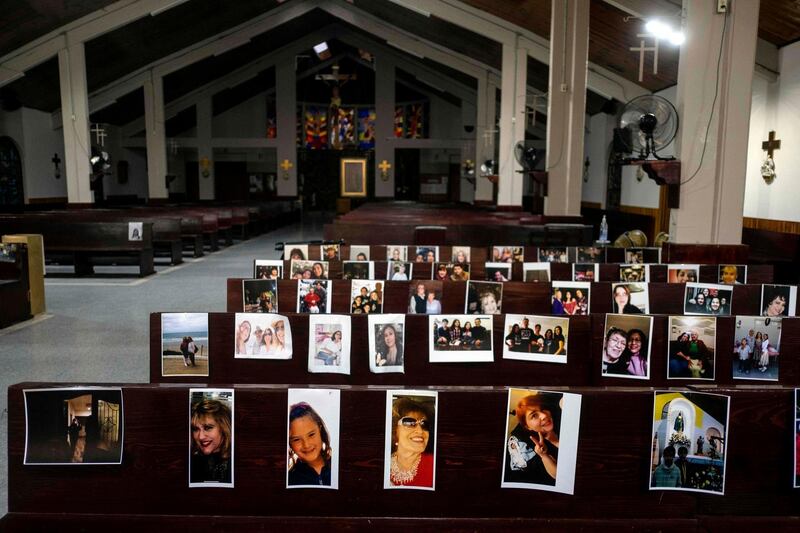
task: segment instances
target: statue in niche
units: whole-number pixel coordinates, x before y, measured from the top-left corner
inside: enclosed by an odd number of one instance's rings
[[[684,431],[685,425],[683,417],[681,412],[679,412],[677,417],[676,418],[674,423],[673,428],[677,433],[683,433]]]

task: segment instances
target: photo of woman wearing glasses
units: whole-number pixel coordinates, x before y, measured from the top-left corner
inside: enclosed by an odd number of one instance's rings
[[[242,358],[257,359],[289,359],[292,355],[292,341],[291,328],[287,317],[275,314],[243,313],[236,313],[234,325],[235,336],[234,357],[238,359]]]
[[[384,472],[384,488],[412,488],[433,490],[435,486],[435,454],[436,442],[435,435],[436,425],[435,421],[437,393],[425,391],[387,391],[386,462]]]

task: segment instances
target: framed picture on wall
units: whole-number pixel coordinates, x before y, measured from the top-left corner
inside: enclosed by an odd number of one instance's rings
[[[366,172],[367,158],[342,158],[340,164],[340,190],[342,197],[367,197],[366,178]]]

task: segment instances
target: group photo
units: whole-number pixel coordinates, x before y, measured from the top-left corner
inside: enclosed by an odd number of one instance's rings
[[[589,298],[590,294],[590,282],[554,282],[552,286],[551,307],[551,311],[553,315],[572,315],[583,316],[589,314],[590,304]]]
[[[733,378],[772,381],[778,381],[779,375],[780,343],[782,326],[783,322],[781,318],[777,318],[750,316],[736,316],[736,328],[734,334],[734,363],[732,367]]]
[[[430,334],[429,339],[429,362],[464,362],[493,361],[494,357],[492,349],[492,331],[493,323],[491,315],[437,315],[429,317]]]
[[[567,362],[569,328],[569,318],[546,316],[506,314],[505,319],[503,358],[532,361],[563,363]]]

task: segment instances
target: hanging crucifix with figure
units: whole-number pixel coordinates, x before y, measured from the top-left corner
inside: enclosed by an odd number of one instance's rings
[[[776,177],[775,166],[773,155],[774,150],[780,149],[781,141],[775,138],[776,134],[774,130],[769,132],[768,140],[762,142],[762,150],[767,151],[767,156],[761,166],[761,175],[767,184],[771,184]]]

